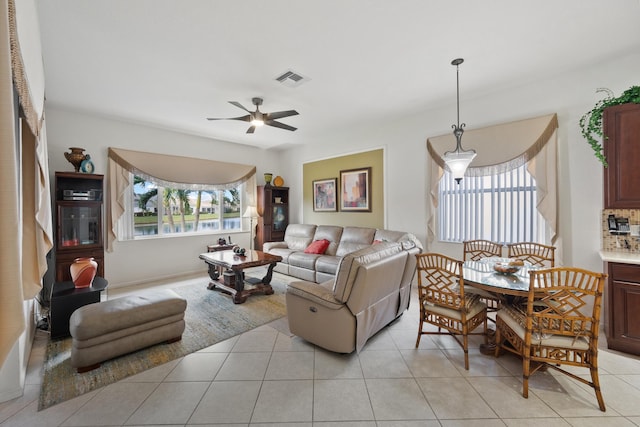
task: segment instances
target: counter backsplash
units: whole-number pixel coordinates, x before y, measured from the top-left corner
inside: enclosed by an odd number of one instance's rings
[[[605,209],[602,211],[601,232],[602,249],[607,251],[624,252],[636,253],[640,252],[640,237],[629,234],[625,235],[614,235],[609,232],[608,224],[607,220],[609,215],[613,214],[616,217],[621,217],[628,218],[633,234],[635,226],[640,225],[640,209]]]

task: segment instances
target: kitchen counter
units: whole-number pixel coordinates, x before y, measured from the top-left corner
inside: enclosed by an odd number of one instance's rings
[[[600,250],[599,253],[602,260],[606,262],[610,262],[631,264],[635,264],[640,265],[640,253],[621,252],[602,250]]]

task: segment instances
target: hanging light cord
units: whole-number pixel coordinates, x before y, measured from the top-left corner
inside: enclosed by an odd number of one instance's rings
[[[459,65],[465,61],[461,58],[452,60],[452,65],[456,65],[456,76],[457,98],[457,124],[452,125],[454,135],[456,138],[456,148],[455,152],[463,151],[461,145],[461,139],[464,132],[465,123],[460,124],[460,118],[459,107],[460,103],[459,98]]]

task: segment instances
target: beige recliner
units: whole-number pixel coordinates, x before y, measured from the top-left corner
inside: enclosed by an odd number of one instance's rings
[[[384,242],[364,248],[346,255],[341,259],[335,278],[321,283],[306,281],[296,281],[289,284],[286,293],[286,299],[289,328],[292,333],[310,342],[328,350],[341,353],[350,353],[355,350],[359,352],[363,347],[368,339],[399,316],[408,308],[412,282],[416,269],[416,255],[423,249],[412,240],[400,242]]]

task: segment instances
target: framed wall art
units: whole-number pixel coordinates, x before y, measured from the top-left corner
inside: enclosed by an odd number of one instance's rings
[[[313,180],[313,210],[317,212],[335,212],[338,210],[337,193],[337,178],[328,178],[330,179]]]
[[[371,212],[371,167],[340,171],[340,189],[341,193],[340,202],[340,210],[347,212]]]

